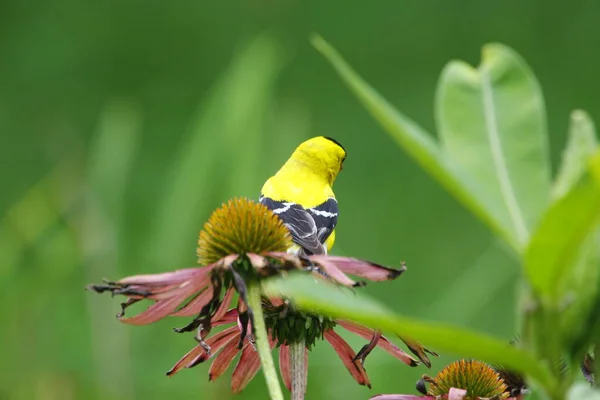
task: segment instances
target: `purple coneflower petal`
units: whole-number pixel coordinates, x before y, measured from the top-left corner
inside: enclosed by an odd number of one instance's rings
[[[354,361],[355,354],[351,347],[336,333],[331,329],[324,333],[325,339],[329,342],[353,377],[360,385],[364,385],[370,388],[370,383],[366,372],[360,363]]]
[[[238,314],[237,309],[233,308],[229,310],[218,320],[212,320],[210,324],[214,327],[232,323],[236,322],[238,318]]]
[[[141,313],[132,317],[124,318],[119,319],[121,322],[134,325],[143,325],[155,322],[169,315],[196,290],[192,287],[187,287],[171,297],[157,301]]]
[[[209,381],[215,380],[225,372],[239,351],[238,346],[238,341],[236,336],[233,336],[227,344],[223,348],[215,358],[210,367],[209,372]]]
[[[291,374],[289,362],[289,348],[286,344],[279,347],[279,362],[280,372],[284,383],[287,389],[291,392]]]
[[[377,345],[393,356],[410,366],[414,366],[418,365],[418,361],[403,351],[388,340],[385,336],[381,336],[378,341]],[[344,320],[336,320],[337,323],[346,329],[368,340],[372,339],[374,332],[372,329]]]
[[[233,372],[231,386],[233,392],[238,393],[242,391],[249,382],[253,379],[260,367],[260,361],[258,353],[250,344],[246,344],[242,352],[240,359]]]
[[[448,396],[448,400],[462,400],[466,397],[467,393],[467,390],[460,389],[456,388],[451,388],[449,391]]]
[[[213,295],[213,291],[212,287],[208,287],[208,288],[200,293],[187,303],[187,304],[177,311],[170,315],[177,316],[193,316],[199,314],[203,307],[211,300]]]
[[[169,377],[183,368],[190,368],[208,359],[229,342],[235,339],[236,335],[240,333],[235,325],[222,331],[207,339],[205,343],[211,348],[211,355],[207,354],[203,347],[201,345],[197,345],[179,360],[167,373]]]
[[[316,262],[323,270],[328,276],[336,281],[340,284],[346,286],[355,286],[356,282],[348,277],[346,274],[333,263],[328,260],[328,256],[310,256],[309,259]]]
[[[203,353],[204,351],[201,346],[198,345],[193,348],[187,353],[168,371],[166,373],[167,376],[171,376],[177,372],[182,369],[199,355]]]
[[[227,312],[229,308],[231,301],[232,298],[234,294],[234,289],[229,287],[226,291],[221,303],[215,312],[214,316],[210,319],[214,319],[216,321],[220,320]]]
[[[236,339],[239,334],[237,327],[233,326],[222,331],[216,334],[209,338],[202,344],[199,345],[203,348],[207,345],[209,349],[188,364],[185,368],[191,368],[199,364],[204,362],[212,357],[231,340]]]
[[[190,268],[182,269],[170,272],[153,274],[136,275],[124,278],[118,281],[121,284],[141,285],[148,286],[164,286],[172,284],[177,284],[192,278],[196,275],[207,275],[212,268],[212,264],[211,266],[196,268]]]
[[[373,281],[381,281],[395,279],[407,269],[404,265],[399,269],[395,269],[387,267],[371,262],[348,257],[332,256],[312,256],[311,259],[318,257],[326,257],[327,260],[335,264],[339,269],[345,273],[361,277]]]

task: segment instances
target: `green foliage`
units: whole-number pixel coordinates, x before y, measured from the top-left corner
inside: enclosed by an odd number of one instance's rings
[[[300,309],[311,310],[336,318],[351,320],[401,336],[425,342],[437,350],[449,352],[468,358],[479,358],[508,367],[520,372],[527,373],[549,387],[554,385],[553,379],[543,365],[530,354],[509,345],[501,340],[445,324],[421,322],[395,314],[383,305],[362,295],[340,290],[326,283],[319,283],[310,277],[297,274],[288,278],[272,280],[265,287],[266,292],[274,296],[282,294],[291,299]]]
[[[572,106],[599,109],[594,84],[597,57],[586,45],[598,35],[594,24],[600,5],[592,2],[580,10],[523,2],[506,6],[491,2],[477,6],[465,1],[466,14],[449,12],[444,6],[399,1],[382,4],[316,3],[253,5],[240,9],[199,1],[182,8],[159,2],[144,6],[64,1],[27,9],[10,0],[3,9],[4,25],[0,102],[1,195],[0,200],[0,285],[5,306],[1,309],[3,353],[0,398],[21,399],[87,398],[104,399],[187,397],[190,393],[214,393],[214,397],[229,398],[227,378],[208,384],[206,367],[200,366],[174,379],[163,378],[163,372],[196,342],[169,331],[182,321],[172,320],[148,329],[127,329],[112,318],[119,310],[118,302],[89,296],[81,288],[92,280],[192,266],[197,233],[212,209],[232,196],[255,196],[263,180],[275,170],[299,141],[319,133],[334,136],[351,152],[336,188],[342,211],[338,243],[352,255],[389,263],[407,258],[410,274],[400,282],[367,287],[382,302],[403,313],[431,318],[431,314],[508,338],[512,336],[513,318],[505,311],[512,302],[516,259],[527,247],[515,240],[512,220],[497,220],[507,205],[488,210],[493,181],[483,189],[468,178],[475,171],[455,170],[458,159],[448,160],[447,144],[438,120],[438,142],[414,121],[433,126],[429,85],[446,57],[467,57],[490,36],[508,42],[532,60],[550,98],[550,137],[555,156],[562,139],[562,118]],[[480,226],[411,166],[357,109],[355,104],[306,49],[306,26],[326,26],[331,37],[345,38],[344,50],[391,100],[416,119],[407,118],[345,66],[345,75],[359,80],[353,89],[404,150],[512,248],[512,253],[500,245],[487,252],[489,238]],[[573,371],[590,335],[600,344],[598,284],[600,236],[596,227],[576,254],[577,264],[560,273],[559,295],[560,350],[571,348]],[[567,196],[586,171],[596,143],[592,120],[581,111],[573,114],[567,147],[552,189],[550,203]],[[374,393],[355,386],[331,350],[318,344],[310,355],[309,398],[365,399]],[[368,365],[375,392],[410,388],[425,369],[396,367],[396,361],[375,351]],[[257,378],[237,399],[265,398],[265,385]],[[297,55],[292,68],[283,71],[282,47]],[[274,27],[286,41],[255,35],[266,26]],[[577,398],[594,395],[582,384]],[[350,345],[357,350],[365,341],[351,337]],[[521,310],[519,316],[531,321],[532,315]],[[472,23],[465,35],[465,14]],[[526,355],[538,350],[527,345]],[[529,70],[523,65],[511,71]]]
[[[492,341],[485,343],[472,332],[459,332],[447,327],[436,329],[441,339],[434,336],[435,327],[403,319],[372,303],[364,309],[357,302],[323,290],[310,291],[307,286],[278,283],[280,289],[308,308],[316,306],[315,296],[327,305],[323,313],[357,319],[374,326],[410,335],[434,346],[466,356],[478,356],[490,362],[497,362],[503,351],[514,356],[503,362],[506,366],[526,373],[538,383],[550,398],[562,399],[573,379],[588,345],[594,342],[600,301],[598,294],[600,255],[600,157],[593,122],[583,111],[575,111],[572,116],[568,142],[556,180],[551,185],[544,102],[537,80],[525,62],[512,50],[500,44],[484,46],[481,66],[475,69],[460,61],[450,62],[443,71],[438,85],[435,111],[440,142],[436,143],[427,132],[390,105],[353,70],[333,48],[320,37],[313,37],[313,44],[331,63],[342,79],[375,119],[407,153],[516,251],[526,277],[524,301],[517,313],[523,324],[521,334],[524,348],[530,353],[512,353]],[[561,358],[573,367],[565,376],[562,372]],[[554,376],[548,376],[545,366],[550,367]],[[476,347],[488,347],[486,355]]]
[[[546,206],[550,189],[550,173],[544,103],[539,85],[529,68],[515,52],[501,44],[490,44],[483,47],[481,65],[476,69],[461,61],[452,61],[445,67],[438,84],[436,100],[436,113],[437,129],[443,154],[460,177],[462,182],[484,207],[492,220],[521,247],[527,242],[531,230],[535,225]]]
[[[561,199],[557,200],[545,214],[530,241],[524,257],[524,265],[526,273],[533,289],[541,299],[556,306],[563,298],[564,293],[559,292],[560,287],[566,290],[572,289],[563,287],[564,277],[570,276],[577,263],[577,256],[582,244],[597,224],[600,214],[600,150],[591,158],[589,168]]]

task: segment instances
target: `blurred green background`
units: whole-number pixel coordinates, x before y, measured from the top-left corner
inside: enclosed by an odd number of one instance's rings
[[[163,373],[195,344],[191,335],[177,335],[170,330],[188,320],[171,319],[146,327],[125,326],[115,319],[119,301],[82,290],[87,283],[132,274],[164,271],[194,265],[197,234],[213,208],[232,196],[256,197],[264,180],[275,172],[299,142],[316,135],[332,136],[344,144],[350,154],[335,187],[341,210],[336,253],[361,257],[395,266],[405,259],[409,269],[398,281],[369,285],[365,290],[404,315],[456,323],[510,339],[514,332],[515,288],[519,273],[516,262],[475,219],[407,158],[358,104],[322,57],[308,45],[311,32],[323,34],[376,89],[427,129],[434,131],[433,98],[438,75],[446,61],[457,57],[477,65],[482,44],[500,40],[523,55],[540,79],[547,101],[553,161],[564,143],[569,111],[582,107],[598,118],[597,72],[600,68],[600,3],[591,0],[559,1],[382,1],[368,2],[268,1],[210,2],[138,0],[95,2],[64,0],[49,2],[6,0],[0,4],[0,292],[1,350],[0,399],[102,399],[229,398],[229,374],[209,385],[207,364],[167,378]],[[411,393],[425,367],[409,368],[378,349],[366,362],[373,390],[357,386],[327,343],[320,343],[310,355],[308,399],[365,399],[376,393]],[[266,391],[260,374],[237,399],[266,398]],[[433,360],[435,371],[453,358],[449,355]],[[356,350],[365,342],[344,334]]]

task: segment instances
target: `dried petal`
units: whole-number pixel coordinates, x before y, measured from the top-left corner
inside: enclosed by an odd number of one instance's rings
[[[191,316],[199,314],[204,306],[208,304],[212,298],[213,294],[213,290],[212,287],[208,287],[208,288],[200,293],[184,306],[177,311],[170,315],[177,316]]]
[[[188,364],[185,368],[191,368],[211,358],[215,354],[223,347],[232,340],[236,341],[239,334],[237,327],[233,326],[222,331],[214,335],[208,339],[204,343],[200,343],[201,347],[205,350],[204,354],[203,354]]]
[[[167,376],[171,376],[176,373],[180,370],[186,367],[191,361],[195,359],[204,352],[203,348],[198,345],[193,348],[187,353],[168,371],[166,373]]]
[[[405,344],[413,354],[417,356],[428,368],[431,368],[431,362],[429,358],[426,354],[426,352],[436,357],[438,356],[438,354],[424,347],[419,343],[413,340],[409,339],[399,336],[399,337]]]
[[[412,357],[393,344],[383,335],[376,344],[393,356],[410,366],[417,366],[418,362]],[[372,329],[344,320],[338,320],[337,323],[346,329],[368,340],[372,339],[374,332]]]
[[[206,345],[210,346],[211,354],[208,354],[201,345],[196,346],[180,359],[167,373],[169,377],[183,368],[190,368],[210,358],[213,353],[215,353],[229,342],[235,339],[238,332],[237,327],[234,326],[226,329],[214,335],[206,341]]]
[[[159,300],[143,312],[135,316],[127,318],[121,318],[120,321],[124,323],[135,325],[143,325],[155,322],[167,316],[173,312],[186,298],[190,296],[193,291],[193,288],[188,288],[187,290],[183,290],[179,293],[170,298]]]
[[[403,263],[400,269],[394,269],[371,262],[348,257],[332,256],[310,256],[309,259],[319,262],[324,258],[328,261],[336,265],[338,269],[347,274],[351,274],[363,278],[373,281],[378,281],[391,280],[396,278],[406,270],[406,266]]]
[[[237,340],[232,339],[227,343],[215,358],[210,367],[209,372],[209,381],[215,380],[225,372],[239,351],[238,346]]]
[[[238,317],[238,312],[237,310],[232,308],[225,313],[223,317],[218,320],[215,320],[211,321],[211,325],[214,327],[232,323],[237,321]]]
[[[382,332],[378,330],[375,330],[368,344],[364,345],[359,351],[355,357],[355,360],[360,360],[363,365],[367,356],[368,356],[377,345],[382,336]]]
[[[250,344],[246,344],[242,352],[240,359],[233,372],[231,385],[233,393],[238,393],[242,391],[249,382],[251,381],[258,371],[260,367],[260,362],[258,353]]]
[[[467,394],[467,390],[455,388],[451,388],[449,391],[448,396],[448,400],[463,400],[466,396]]]
[[[361,385],[365,385],[370,388],[370,383],[366,372],[360,363],[354,361],[355,354],[351,347],[336,333],[332,330],[328,330],[324,334],[325,339],[329,342],[355,380]]]
[[[315,262],[318,266],[322,268],[325,273],[332,279],[338,283],[342,285],[351,287],[356,285],[355,281],[351,279],[345,274],[333,263],[328,260],[328,256],[309,256],[310,260]]]
[[[289,347],[286,345],[282,345],[279,349],[279,362],[280,372],[284,383],[287,389],[291,392],[291,374],[289,362]]]
[[[211,319],[217,321],[221,319],[226,313],[229,308],[234,292],[233,288],[230,288],[226,290],[224,297],[214,315]]]
[[[124,278],[117,282],[121,284],[137,285],[152,286],[154,285],[159,286],[165,286],[171,284],[178,284],[194,277],[205,275],[212,269],[213,265],[208,265],[210,266],[195,268],[187,268],[164,273],[150,274],[136,275]]]

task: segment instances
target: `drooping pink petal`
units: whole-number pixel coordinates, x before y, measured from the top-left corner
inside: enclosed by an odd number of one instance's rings
[[[193,288],[186,288],[181,290],[176,294],[169,298],[159,300],[141,313],[132,317],[124,318],[119,319],[121,322],[134,325],[143,325],[155,322],[169,315],[188,297],[194,292]]]
[[[353,275],[373,281],[378,281],[391,280],[396,278],[403,273],[407,269],[404,265],[399,269],[394,269],[371,262],[348,257],[332,256],[309,256],[311,260],[323,257],[327,259],[330,262],[335,264],[339,269],[345,273]]]
[[[370,383],[366,372],[360,362],[355,362],[354,360],[355,354],[351,347],[336,333],[332,329],[325,331],[324,335],[325,339],[329,342],[353,377],[360,385],[364,385],[370,388]]]
[[[199,314],[203,307],[212,299],[213,293],[213,287],[208,287],[207,289],[200,293],[195,297],[188,303],[183,307],[177,311],[170,315],[177,316],[191,316]]]
[[[211,325],[214,327],[232,323],[236,322],[238,319],[238,314],[237,309],[233,308],[224,313],[226,314],[218,320],[211,320]]]
[[[199,292],[204,290],[210,286],[210,277],[207,271],[201,271],[201,272],[190,278],[167,290],[163,291],[153,291],[153,296],[150,297],[158,299],[163,298],[170,297],[171,293],[179,290],[183,290],[194,289],[189,291],[192,293]]]
[[[377,346],[382,335],[382,332],[378,330],[375,330],[369,342],[360,349],[356,355],[355,360],[360,360],[364,367],[364,365],[366,358],[374,349]]]
[[[231,388],[234,393],[237,393],[241,392],[257,373],[260,367],[260,361],[258,353],[250,344],[246,344],[242,352],[240,359],[233,372],[231,384]]]
[[[372,397],[368,400],[436,400],[436,398],[432,396],[411,395],[403,394],[381,394]]]
[[[418,361],[389,341],[385,336],[381,336],[377,344],[378,347],[380,347],[393,356],[410,366],[414,366],[418,365]],[[344,320],[337,320],[336,323],[348,330],[370,341],[374,333],[372,329]]]
[[[467,393],[467,390],[460,389],[456,388],[451,388],[449,391],[448,396],[448,400],[462,400],[466,397]]]
[[[207,275],[212,269],[213,265],[204,267],[188,268],[164,273],[150,274],[136,275],[124,278],[117,282],[121,284],[128,284],[152,286],[153,285],[163,286],[171,284],[176,284],[187,280],[197,276]]]
[[[226,290],[226,291],[221,303],[215,312],[214,316],[211,318],[215,320],[220,320],[226,313],[229,308],[230,303],[232,298],[234,294],[234,289],[231,287]]]
[[[238,348],[238,341],[233,338],[225,345],[215,358],[210,367],[209,372],[209,381],[215,380],[223,374],[227,369],[236,355],[240,351]]]
[[[193,348],[187,353],[168,371],[166,373],[167,376],[171,376],[176,373],[187,365],[193,360],[197,358],[200,354],[205,353],[201,346],[198,345]]]
[[[190,368],[205,360],[209,359],[210,357],[201,345],[197,345],[185,355],[167,372],[167,376],[170,376],[176,373],[183,368]],[[206,340],[206,344],[211,347],[211,354],[215,353],[230,341],[235,339],[236,335],[238,332],[236,327],[231,327],[220,332]]]
[[[339,284],[347,286],[353,286],[357,283],[351,279],[345,274],[333,263],[328,260],[328,256],[309,256],[309,259],[314,262],[323,269],[324,272],[331,278],[338,282]]]
[[[279,362],[280,372],[284,383],[287,389],[291,392],[291,374],[289,362],[289,348],[286,344],[279,347]]]
[[[239,336],[239,332],[235,326],[233,326],[222,331],[212,336],[205,341],[204,345],[209,347],[208,352],[206,351],[188,364],[185,368],[191,368],[199,364],[204,362],[212,357],[231,340],[238,340]]]

